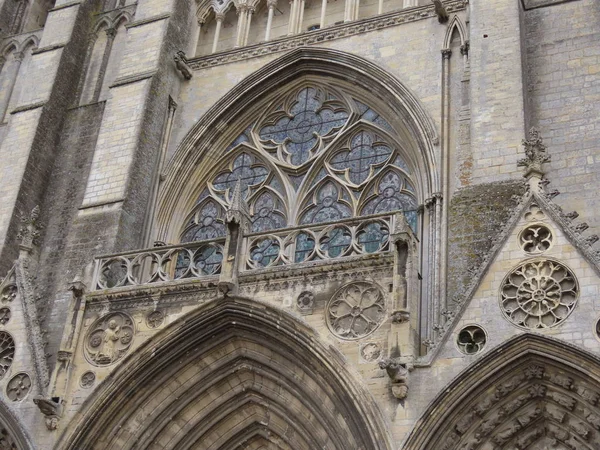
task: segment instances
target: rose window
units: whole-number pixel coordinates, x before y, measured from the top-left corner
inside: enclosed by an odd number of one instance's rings
[[[523,263],[507,275],[501,286],[500,305],[503,313],[511,322],[520,327],[530,329],[540,329],[555,326],[565,320],[575,307],[578,299],[579,289],[575,276],[566,266],[551,260],[537,260]]]
[[[343,339],[359,339],[372,333],[383,321],[385,314],[385,299],[380,289],[375,284],[364,282],[357,282],[345,286],[336,292],[327,305],[326,314],[328,326],[335,335]]]

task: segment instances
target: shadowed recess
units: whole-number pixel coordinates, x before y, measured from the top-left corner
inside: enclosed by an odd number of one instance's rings
[[[241,299],[220,299],[203,307],[165,329],[126,360],[99,388],[87,402],[76,425],[66,432],[58,448],[123,449],[233,450],[242,448],[296,450],[391,449],[378,409],[338,356],[317,342],[314,332],[285,313],[253,301]]]

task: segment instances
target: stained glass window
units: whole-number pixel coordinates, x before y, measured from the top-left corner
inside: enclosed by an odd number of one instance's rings
[[[186,230],[182,238],[182,242],[189,242],[214,239],[220,237],[225,236],[225,227],[223,219],[223,211],[221,206],[215,201],[210,199],[203,203],[199,210],[197,211],[192,220],[192,227]]]
[[[307,87],[300,90],[297,95],[296,100],[288,111],[284,109],[278,112],[274,124],[266,126],[260,130],[260,139],[279,145],[283,145],[288,155],[285,159],[293,165],[300,165],[308,160],[316,149],[321,138],[328,135],[342,127],[347,121],[349,115],[347,110],[338,110],[339,106],[336,99],[323,100],[323,91],[313,88]]]
[[[228,190],[232,192],[239,179],[243,195],[247,197],[250,187],[258,186],[267,179],[269,172],[265,166],[254,163],[254,158],[250,155],[246,153],[241,153],[234,161],[231,169],[220,174],[215,178],[212,184],[216,190],[224,192]]]
[[[417,231],[417,195],[413,178],[414,166],[394,137],[394,130],[378,109],[357,100],[342,88],[325,83],[318,86],[307,82],[289,93],[279,94],[277,102],[272,102],[254,116],[244,131],[223,146],[223,156],[202,187],[195,208],[181,234],[183,242],[214,239],[225,235],[224,212],[231,200],[231,192],[239,181],[251,215],[251,231],[259,233],[302,225],[343,221],[357,216],[385,214],[403,211],[410,225]],[[325,239],[300,230],[291,240],[289,257],[298,262],[316,258],[324,252],[333,256],[344,254],[350,245],[359,245],[364,253],[374,253],[388,246],[389,230],[375,219],[357,232],[354,243],[344,227],[332,229]],[[273,265],[281,250],[276,240],[266,238],[251,250],[254,267]],[[216,255],[208,255],[204,264],[217,264]]]
[[[272,230],[285,227],[286,225],[285,217],[281,210],[283,209],[281,203],[273,193],[266,191],[259,195],[253,203],[252,230],[256,232]]]
[[[327,222],[335,221],[347,218],[352,217],[352,213],[351,209],[346,203],[342,201],[341,188],[332,182],[328,181],[316,191],[314,205],[304,215],[301,220],[301,224]]]
[[[389,159],[392,153],[392,149],[387,145],[377,140],[377,136],[362,130],[351,139],[350,148],[335,155],[331,161],[332,167],[339,170],[347,170],[349,181],[357,185],[362,183],[368,179],[379,167]]]

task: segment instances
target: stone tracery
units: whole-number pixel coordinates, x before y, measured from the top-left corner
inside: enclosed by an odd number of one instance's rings
[[[542,259],[531,261],[526,261],[510,272],[502,283],[500,297],[500,304],[503,314],[512,322],[518,326],[531,329],[538,329],[552,327],[564,321],[572,311],[577,303],[579,292],[578,284],[574,274],[563,264],[547,259]]]
[[[402,153],[402,148],[392,138],[394,131],[388,122],[371,107],[353,98],[350,93],[327,85],[306,82],[285,94],[282,100],[273,101],[263,114],[232,141],[225,151],[229,156],[216,167],[203,188],[196,205],[189,214],[181,235],[182,242],[217,238],[224,236],[223,212],[230,205],[232,188],[239,180],[242,193],[250,209],[253,232],[262,232],[303,224],[327,222],[354,217],[403,210],[413,229],[417,229],[417,202],[412,171]]]

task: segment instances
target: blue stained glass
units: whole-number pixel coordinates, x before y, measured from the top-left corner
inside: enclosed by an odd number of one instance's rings
[[[197,225],[187,231],[181,239],[182,242],[189,242],[214,239],[220,237],[225,236],[225,227],[222,218],[222,208],[213,201],[209,199],[201,208],[193,220]]]
[[[400,156],[397,156],[394,161],[393,164],[398,167],[402,169],[407,173],[410,173],[410,171],[407,164],[406,163]]]
[[[233,191],[236,183],[240,180],[241,189],[245,197],[248,197],[249,187],[257,186],[264,182],[268,176],[269,172],[267,168],[258,164],[254,164],[253,157],[246,153],[242,153],[235,159],[232,171],[223,172],[216,177],[213,182],[213,186],[218,190],[223,192],[227,190]]]
[[[417,230],[418,218],[417,211],[413,210],[414,211],[405,211],[404,214],[407,221],[407,222],[415,234],[417,234]]]
[[[381,165],[388,160],[393,150],[387,145],[376,143],[376,138],[369,132],[361,131],[351,139],[350,151],[343,151],[334,156],[331,162],[332,167],[338,170],[348,170],[349,180],[353,183],[358,185],[365,181],[370,176],[372,169]]]
[[[302,232],[297,235],[296,240],[296,245],[294,257],[294,262],[299,263],[305,261],[310,255],[313,251],[315,247],[315,243],[314,239],[311,235]]]
[[[360,119],[366,120],[375,124],[387,131],[391,133],[393,130],[390,124],[382,117],[375,111],[363,103],[355,100],[359,109],[360,113]]]
[[[389,237],[389,231],[378,222],[372,222],[361,228],[358,234],[358,240],[359,244],[365,253],[374,253],[381,249],[387,242]]]
[[[259,267],[266,267],[272,264],[277,258],[279,254],[280,250],[279,244],[276,240],[268,238],[263,238],[255,244],[251,251],[251,258],[255,265]]]
[[[251,125],[243,132],[227,147],[225,151],[227,152],[231,150],[240,144],[246,142],[250,142],[250,131],[252,127],[252,125]]]
[[[337,227],[332,230],[321,240],[320,247],[322,251],[326,253],[329,257],[334,258],[344,254],[350,247],[352,239],[351,235],[348,229],[344,227]]]
[[[317,192],[317,203],[302,217],[301,224],[326,222],[335,221],[342,219],[352,217],[352,210],[346,205],[339,201],[339,189],[333,182],[326,182]]]
[[[401,210],[405,211],[416,210],[417,206],[415,198],[402,191],[403,181],[398,173],[390,171],[385,174],[381,179],[378,188],[378,196],[367,203],[362,210],[362,214],[376,214],[386,212]]]
[[[317,90],[313,88],[304,88],[299,91],[296,101],[288,112],[273,125],[266,126],[260,130],[260,136],[262,140],[271,141],[277,144],[285,144],[286,151],[290,154],[289,161],[294,165],[300,165],[309,159],[318,142],[319,138],[330,134],[335,130],[341,128],[346,122],[349,115],[347,111],[334,110],[320,100]]]
[[[285,217],[277,210],[281,208],[279,200],[276,199],[275,195],[269,192],[264,192],[258,196],[253,205],[252,230],[255,232],[261,232],[286,227],[286,222]]]
[[[195,266],[201,274],[208,275],[216,274],[220,272],[221,265],[223,257],[222,252],[213,246],[204,246],[197,250],[194,259]]]
[[[192,276],[191,272],[186,273],[190,265],[190,258],[189,254],[185,251],[180,251],[177,255],[175,271],[174,278],[177,279],[184,277]]]

